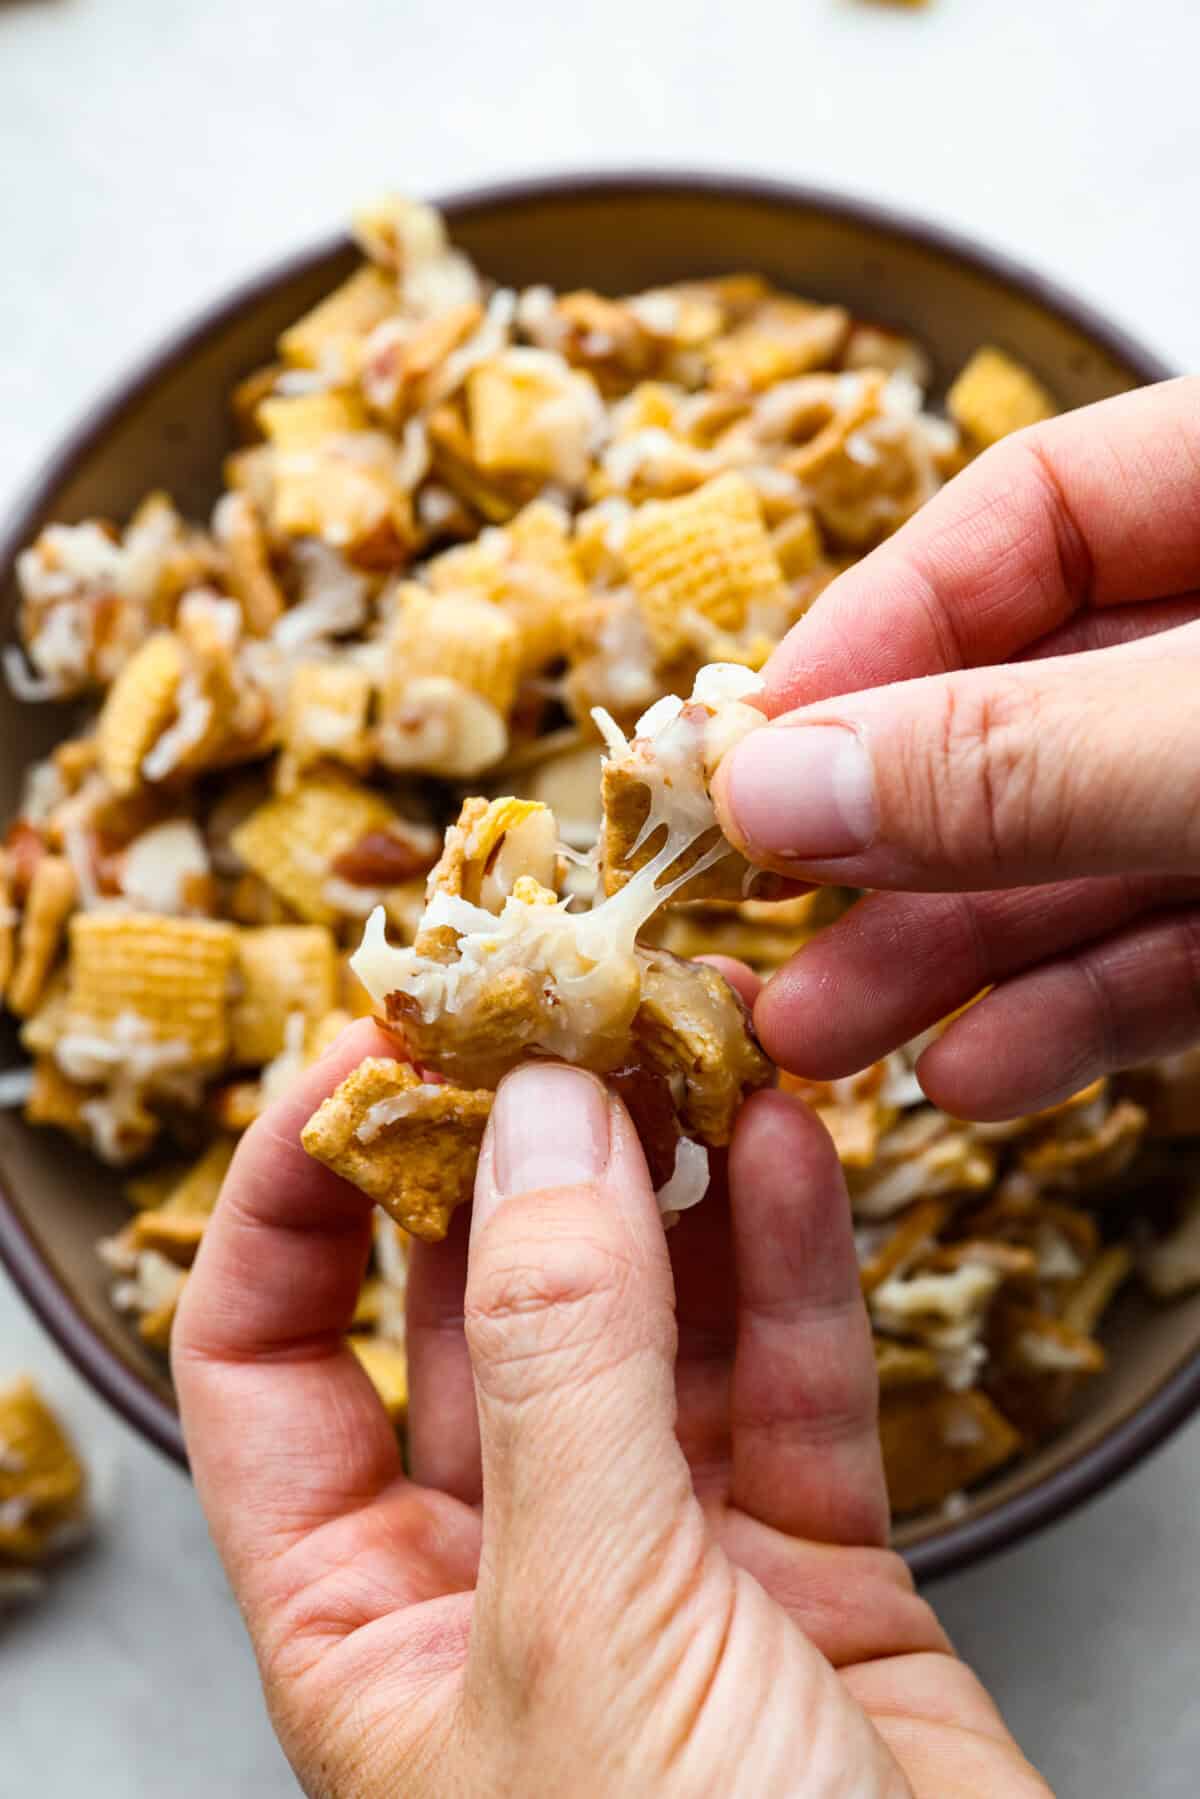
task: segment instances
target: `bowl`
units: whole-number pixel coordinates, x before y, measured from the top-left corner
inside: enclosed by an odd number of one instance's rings
[[[749,268],[808,295],[844,301],[856,312],[916,335],[929,347],[942,382],[985,340],[1011,347],[1069,407],[1095,401],[1170,373],[1153,355],[1078,302],[1022,268],[946,233],[862,203],[786,185],[724,177],[640,174],[531,180],[441,200],[455,237],[487,273],[512,286],[536,281],[619,293],[694,274]],[[269,270],[186,326],[83,420],[9,515],[0,534],[0,627],[10,639],[16,596],[11,570],[16,553],[48,521],[126,515],[151,486],[168,486],[184,512],[206,512],[214,500],[229,427],[225,398],[237,379],[268,359],[278,333],[351,270],[357,253],[341,236]],[[1011,1543],[1096,1493],[1160,1443],[1200,1402],[1200,1299],[1157,1310],[1130,1296],[1115,1307],[1106,1335],[1112,1358],[1076,1420],[1054,1441],[973,1493],[955,1519],[929,1515],[901,1523],[896,1539],[919,1578],[944,1573]],[[116,1179],[71,1145],[31,1129],[11,1112],[0,1114],[0,1253],[27,1299],[76,1366],[143,1435],[181,1464],[186,1454],[167,1373],[111,1308],[94,1243],[128,1216]],[[60,709],[26,706],[7,694],[0,698],[0,813],[12,813],[23,763],[44,753],[65,727]],[[0,1044],[1,1066],[17,1059],[12,1037]]]

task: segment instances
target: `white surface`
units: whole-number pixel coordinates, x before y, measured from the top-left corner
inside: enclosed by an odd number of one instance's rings
[[[265,260],[335,225],[359,196],[390,185],[430,191],[530,170],[643,163],[732,167],[808,179],[913,207],[1007,249],[1082,292],[1183,366],[1200,364],[1200,248],[1193,227],[1200,195],[1200,117],[1194,99],[1200,20],[1193,0],[1094,0],[1068,7],[1035,0],[935,0],[920,13],[853,0],[611,0],[601,9],[530,0],[514,8],[418,5],[411,0],[108,0],[0,0],[0,501],[4,501],[87,400],[168,327]],[[294,1793],[262,1716],[253,1668],[188,1486],[79,1387],[6,1289],[0,1289],[0,1368],[26,1362],[53,1373],[86,1445],[102,1462],[121,1461],[120,1502],[101,1548],[62,1574],[47,1605],[0,1633],[0,1797],[31,1790],[115,1799]],[[1200,1642],[1200,1433],[1194,1429],[1108,1499],[1029,1546],[935,1591],[953,1635],[992,1686],[1021,1739],[1064,1795],[1194,1795],[1200,1743],[1194,1674]]]

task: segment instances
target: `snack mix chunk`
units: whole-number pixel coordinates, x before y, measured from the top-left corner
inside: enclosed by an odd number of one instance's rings
[[[190,520],[155,492],[127,519],[48,524],[18,558],[18,641],[4,652],[9,683],[25,702],[71,699],[71,735],[31,768],[0,854],[0,986],[24,1060],[0,1074],[0,1133],[53,1129],[124,1173],[129,1219],[100,1245],[116,1304],[151,1349],[166,1349],[177,1305],[240,1133],[351,1018],[375,1012],[396,1048],[358,1069],[308,1124],[307,1148],[379,1202],[373,1254],[348,1339],[397,1422],[406,1408],[403,1306],[409,1236],[437,1241],[468,1194],[496,1081],[525,1057],[559,1056],[602,1075],[630,1106],[668,1219],[697,1202],[744,1096],[774,1079],[733,989],[695,956],[719,950],[769,974],[855,900],[847,891],[799,895],[731,850],[718,831],[709,791],[721,755],[764,721],[757,670],[837,574],[894,531],[977,453],[1055,410],[1035,370],[983,346],[935,407],[926,350],[887,322],[857,318],[833,296],[783,293],[752,272],[681,281],[627,296],[497,286],[456,247],[429,206],[387,198],[357,216],[362,264],[280,336],[273,359],[230,396],[236,439],[211,518]],[[999,1126],[964,1125],[928,1104],[913,1071],[920,1043],[837,1084],[791,1082],[829,1127],[847,1173],[883,1396],[883,1442],[897,1512],[961,1505],[962,1491],[1057,1429],[1104,1361],[1096,1330],[1130,1281],[1163,1300],[1200,1285],[1200,1219],[1185,1141],[1200,1136],[1200,1074],[1184,1057],[1097,1085],[1049,1113]],[[22,1499],[9,1533],[26,1545],[58,1528]],[[1136,1202],[1150,1155],[1158,1172],[1153,1224]]]
[[[41,1570],[84,1539],[89,1527],[87,1478],[83,1465],[59,1421],[30,1379],[22,1377],[0,1384],[0,1612],[8,1604],[35,1595],[41,1584]]]

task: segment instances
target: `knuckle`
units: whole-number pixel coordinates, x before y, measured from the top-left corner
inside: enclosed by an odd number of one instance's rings
[[[946,682],[924,743],[913,745],[914,756],[923,766],[911,769],[907,792],[924,795],[924,844],[931,861],[945,870],[977,869],[997,874],[1032,857],[1038,849],[1054,849],[1064,811],[1063,772],[1065,763],[1040,752],[1042,705],[1034,684],[989,673],[986,683],[972,680]]]
[[[562,1379],[564,1362],[586,1364],[622,1314],[634,1275],[630,1262],[613,1247],[584,1231],[546,1235],[522,1232],[493,1247],[471,1277],[464,1312],[465,1334],[479,1374],[501,1389],[505,1381],[519,1376],[522,1393],[527,1392],[538,1364],[555,1364]]]

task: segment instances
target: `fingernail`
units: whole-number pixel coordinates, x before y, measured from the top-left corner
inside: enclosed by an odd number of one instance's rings
[[[610,1153],[609,1108],[606,1091],[595,1077],[567,1066],[529,1064],[514,1071],[500,1085],[491,1115],[493,1188],[495,1200],[525,1192],[594,1181],[606,1171]]]
[[[749,734],[729,757],[726,792],[729,807],[748,846],[772,858],[810,862],[855,854],[865,849],[874,837],[876,825],[872,770],[868,753],[857,732],[847,726],[833,724],[781,724]]]

